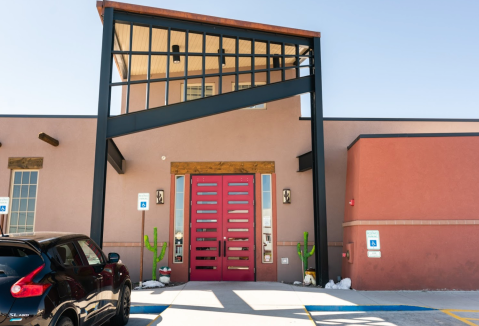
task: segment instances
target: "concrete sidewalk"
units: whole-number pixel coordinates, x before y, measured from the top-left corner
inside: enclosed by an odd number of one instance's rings
[[[381,312],[364,312],[360,317],[356,316],[352,320],[350,315],[358,313],[322,312],[307,312],[304,306],[359,306],[382,305],[405,305],[427,307],[439,310],[430,312],[408,312],[408,318],[418,315],[417,325],[430,325],[420,316],[427,316],[426,320],[437,320],[435,324],[454,325],[464,325],[464,321],[455,317],[461,315],[464,310],[472,310],[466,318],[479,318],[479,292],[439,291],[428,292],[406,291],[377,291],[329,290],[316,288],[300,287],[275,282],[190,282],[182,286],[163,289],[132,291],[132,305],[140,306],[151,305],[167,305],[171,306],[150,324],[166,325],[195,324],[242,325],[307,325],[330,324],[337,325],[358,324],[367,325],[380,322],[381,325],[414,325],[411,320],[405,321],[406,312],[393,314]],[[440,310],[462,310],[462,312],[453,312],[454,316],[444,313]],[[394,317],[392,322],[385,319],[384,314]],[[337,316],[348,314],[342,317],[343,322],[335,321]]]

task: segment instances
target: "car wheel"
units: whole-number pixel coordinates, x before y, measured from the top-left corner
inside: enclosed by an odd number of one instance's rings
[[[113,326],[123,326],[127,324],[129,320],[130,310],[131,296],[131,292],[129,287],[128,286],[124,286],[122,293],[122,295],[120,301],[120,305],[119,309],[114,317],[111,318],[110,323]]]
[[[57,326],[74,326],[73,322],[72,321],[69,317],[63,316],[63,318],[62,316],[57,324]]]

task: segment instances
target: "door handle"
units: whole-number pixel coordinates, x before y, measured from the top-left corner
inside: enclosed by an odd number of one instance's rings
[[[218,241],[218,257],[221,257],[221,241]]]
[[[102,280],[103,278],[103,276],[102,275],[98,275],[94,277],[96,280]]]
[[[224,242],[224,257],[226,257],[226,239]]]

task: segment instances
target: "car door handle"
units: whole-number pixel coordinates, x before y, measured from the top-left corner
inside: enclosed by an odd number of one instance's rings
[[[221,257],[221,241],[218,241],[218,257]]]
[[[98,280],[102,280],[103,278],[103,276],[102,275],[98,275],[93,277]]]
[[[226,256],[226,239],[224,242],[224,254],[223,254],[225,258]]]

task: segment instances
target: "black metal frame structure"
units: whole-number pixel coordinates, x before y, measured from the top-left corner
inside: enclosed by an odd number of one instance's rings
[[[290,36],[232,27],[213,25],[131,13],[105,8],[104,13],[96,145],[94,173],[91,231],[91,237],[101,247],[103,243],[104,212],[107,160],[115,159],[117,170],[123,170],[119,164],[123,158],[111,139],[117,137],[252,106],[309,92],[311,96],[311,119],[313,170],[314,221],[316,252],[316,268],[319,284],[325,285],[329,281],[328,262],[324,154],[320,45],[320,38]],[[129,113],[130,86],[135,84],[146,84],[146,109]],[[121,86],[127,89],[125,113],[117,116],[110,116],[111,87]],[[166,86],[164,106],[149,108],[150,84],[155,82],[164,82]],[[148,51],[133,51],[133,35],[135,26],[149,29]],[[147,72],[144,78],[131,78],[132,57],[136,56],[148,56]],[[167,31],[167,52],[152,52],[152,29]],[[184,101],[172,104],[168,98],[170,82],[181,80],[184,84]],[[151,69],[152,56],[162,56],[166,58],[165,75],[160,78],[152,78]],[[129,49],[121,49],[115,29],[116,23],[129,26]],[[201,79],[201,98],[193,100],[187,98],[187,84],[190,79]],[[179,52],[173,52],[171,41],[171,34],[174,30],[185,34],[184,50]],[[188,52],[189,33],[203,36],[202,52]],[[205,97],[205,78],[218,77],[218,95]],[[171,58],[179,56],[184,60],[184,75],[170,75]],[[197,57],[202,59],[202,72],[195,75],[189,75],[188,66],[188,57]],[[112,83],[112,71],[116,55],[117,65],[123,69],[122,82]],[[219,42],[217,51],[208,53],[205,48],[206,40],[210,36],[218,37]],[[222,88],[222,78],[234,75],[235,89],[226,93]],[[205,60],[211,56],[218,60],[218,70],[212,73],[205,71]],[[252,88],[238,90],[239,78],[247,74]],[[227,40],[235,42],[235,53],[224,52],[223,42]],[[251,69],[241,70],[238,63],[245,58],[251,60]],[[222,63],[234,60],[234,71],[223,71]],[[254,79],[256,74],[266,74],[266,83],[256,84]],[[251,45],[251,50],[241,53],[240,42]],[[267,64],[255,70],[255,63],[257,59]],[[258,45],[267,46],[265,51],[256,51]],[[307,71],[307,76],[301,77],[300,71]],[[126,55],[129,62],[123,61]],[[270,77],[275,74],[275,79]]]

